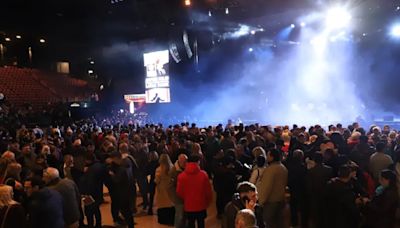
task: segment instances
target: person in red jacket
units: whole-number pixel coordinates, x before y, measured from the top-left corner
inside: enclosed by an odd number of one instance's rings
[[[198,156],[191,156],[188,160],[184,171],[178,176],[177,187],[176,191],[178,196],[183,200],[184,204],[184,210],[186,219],[188,223],[187,228],[195,228],[195,224],[197,220],[197,227],[200,228],[206,227],[204,221],[207,216],[206,210],[210,203],[212,198],[212,194],[211,185],[208,176],[206,172],[200,169],[199,163],[200,159]]]

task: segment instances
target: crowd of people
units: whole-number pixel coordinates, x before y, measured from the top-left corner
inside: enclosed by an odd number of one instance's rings
[[[207,212],[215,194],[216,209],[223,228],[260,227],[274,228],[291,227],[341,227],[394,227],[398,224],[400,161],[400,133],[388,126],[363,128],[357,122],[344,128],[340,123],[324,128],[318,125],[308,127],[290,126],[236,125],[230,122],[225,126],[221,124],[202,128],[189,123],[166,126],[159,124],[138,125],[133,122],[98,121],[94,118],[65,123],[62,116],[52,115],[47,124],[31,124],[23,113],[3,108],[0,112],[0,222],[2,227],[102,227],[102,214],[99,209],[104,200],[104,185],[111,198],[111,215],[115,225],[135,227],[134,215],[140,210],[150,215],[157,214],[158,223],[178,227],[205,227]]]

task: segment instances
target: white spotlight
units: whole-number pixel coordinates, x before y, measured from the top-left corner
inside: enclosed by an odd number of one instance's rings
[[[305,22],[301,22],[300,25],[301,27],[305,27],[306,25],[306,23]]]
[[[326,23],[327,29],[332,29],[332,30],[345,28],[349,26],[351,21],[352,17],[349,12],[342,8],[333,8],[328,11],[326,15]]]
[[[248,50],[249,52],[253,52],[253,48],[249,48]]]
[[[229,8],[226,8],[225,10],[225,14],[227,14],[228,16],[229,12]]]
[[[255,29],[254,31],[253,29],[250,33],[253,35],[257,34],[256,33]]]
[[[390,35],[395,38],[400,38],[400,24],[396,24],[392,26],[391,30]]]
[[[291,24],[291,26],[290,24],[291,28],[295,28],[296,27],[295,24]]]

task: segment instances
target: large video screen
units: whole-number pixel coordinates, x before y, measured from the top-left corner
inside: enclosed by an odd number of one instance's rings
[[[144,65],[146,69],[146,77],[145,81],[146,95],[146,103],[167,103],[171,102],[170,96],[169,73],[169,53],[169,50],[159,51],[144,54]]]

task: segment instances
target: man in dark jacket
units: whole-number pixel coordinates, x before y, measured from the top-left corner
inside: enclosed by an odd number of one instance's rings
[[[359,211],[356,204],[356,198],[353,192],[352,185],[350,184],[351,176],[351,169],[348,165],[344,165],[339,168],[338,173],[339,176],[330,180],[326,188],[326,207],[324,223],[324,227],[331,228],[335,228],[339,227],[344,228],[350,228],[358,226],[359,216]]]
[[[290,193],[291,225],[297,226],[299,221],[298,214],[302,215],[301,216],[302,227],[307,227],[305,221],[306,223],[305,212],[305,184],[306,172],[307,170],[303,162],[304,154],[302,150],[296,150],[293,152],[293,156],[289,157],[284,164],[288,171],[288,185]]]
[[[28,217],[29,227],[36,228],[64,228],[63,209],[63,204],[61,195],[56,191],[48,188],[44,188],[44,183],[41,178],[35,176],[25,181],[24,186],[26,193],[28,197],[26,207],[29,216]]]
[[[129,181],[132,186],[131,191],[132,189],[132,197],[128,200],[131,200],[130,204],[132,205],[132,209],[135,213],[136,211],[136,190],[137,192],[136,185],[136,178],[138,169],[138,165],[135,158],[131,155],[129,153],[129,147],[127,143],[121,143],[119,146],[119,150],[121,154],[122,158],[122,164],[127,170],[128,177]],[[152,205],[149,205],[149,209],[152,208]]]
[[[87,154],[85,159],[85,163],[84,172],[81,178],[81,194],[85,196],[84,204],[85,214],[87,219],[88,227],[101,227],[101,213],[99,207],[103,199],[103,193],[102,195],[104,181],[106,173],[106,169],[105,165],[95,160],[94,154]],[[96,225],[94,226],[94,216],[96,220]],[[94,202],[91,202],[93,198]]]
[[[134,226],[133,209],[132,200],[127,200],[133,198],[133,186],[129,177],[129,172],[126,166],[123,165],[123,161],[121,153],[117,152],[113,152],[110,156],[112,163],[109,169],[109,174],[111,177],[111,183],[113,191],[113,195],[112,199],[119,209],[121,213],[124,217],[127,224],[129,228],[133,228]],[[119,215],[113,215],[114,217]]]
[[[323,157],[321,153],[315,153],[314,158],[315,166],[309,170],[306,176],[306,198],[309,200],[308,205],[308,212],[310,224],[309,223],[310,227],[322,227],[322,221],[323,215],[322,210],[324,206],[324,193],[328,182],[332,177],[332,172],[333,174],[332,168],[323,164]]]
[[[256,203],[258,199],[257,198],[257,190],[255,185],[249,182],[243,182],[239,184],[237,190],[237,194],[235,194],[231,202],[228,203],[225,208],[225,214],[223,224],[224,228],[235,228],[235,222],[236,216],[239,211],[243,209],[248,209],[252,210],[255,214],[257,222],[258,228],[264,228],[265,226],[263,219],[262,208]]]
[[[43,179],[47,186],[51,189],[55,190],[61,194],[63,201],[64,222],[67,227],[74,228],[79,226],[80,215],[81,199],[79,191],[77,186],[72,180],[66,179],[60,179],[58,170],[54,168],[50,167],[43,171]]]
[[[213,182],[214,190],[216,193],[216,197],[217,215],[220,219],[224,213],[224,209],[227,203],[230,202],[237,186],[237,181],[232,158],[227,156],[223,156],[223,152],[221,150],[217,155],[214,160],[213,171],[214,175]]]

